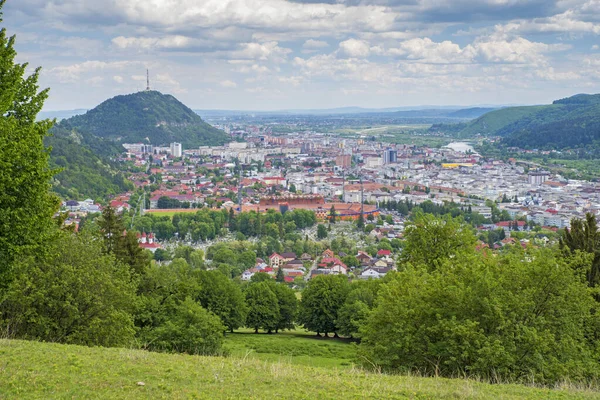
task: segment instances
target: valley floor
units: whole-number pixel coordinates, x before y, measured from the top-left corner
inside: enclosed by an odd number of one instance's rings
[[[317,362],[318,367],[304,365],[303,359],[268,360],[239,354],[250,348],[264,348],[263,337],[272,342],[273,335],[253,335],[241,333],[227,340],[226,347],[233,354],[229,357],[206,357],[172,354],[153,353],[137,350],[110,348],[96,348],[0,339],[0,399],[108,398],[112,399],[159,398],[175,399],[184,398],[213,399],[229,398],[336,399],[364,398],[409,399],[467,398],[484,399],[534,399],[599,398],[599,393],[567,387],[555,390],[534,388],[520,385],[492,385],[464,379],[423,378],[408,376],[397,376],[367,373],[349,365],[327,366],[322,362]],[[351,344],[308,338],[299,339],[318,343],[333,343],[333,351],[326,344],[312,355],[302,356],[330,359],[347,357]],[[278,337],[281,343],[274,345],[285,353],[294,337],[294,333]],[[297,353],[307,353],[307,347]]]

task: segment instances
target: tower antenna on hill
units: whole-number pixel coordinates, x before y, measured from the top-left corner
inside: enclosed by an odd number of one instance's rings
[[[149,75],[149,71],[147,68],[147,84],[146,91],[150,91],[151,90],[150,85]]]

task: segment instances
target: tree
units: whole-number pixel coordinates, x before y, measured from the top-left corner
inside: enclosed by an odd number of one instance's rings
[[[62,233],[54,240],[48,244],[48,254],[41,257],[30,256],[21,260],[15,267],[15,278],[8,287],[6,298],[0,304],[0,327],[18,338],[96,346],[125,346],[131,344],[135,333],[132,315],[136,301],[136,284],[131,278],[129,266],[116,260],[115,256],[104,252],[100,242],[90,233],[84,232],[80,234]]]
[[[140,247],[136,235],[132,232],[126,232],[122,216],[116,213],[114,208],[108,206],[102,211],[102,215],[97,221],[100,230],[100,234],[103,241],[105,253],[115,255],[117,259],[129,265],[134,273],[138,275],[144,274],[146,269],[149,265],[151,256]]]
[[[279,284],[271,283],[271,289],[277,298],[279,314],[279,318],[275,330],[276,334],[280,330],[291,329],[289,330],[296,328],[294,323],[297,313],[298,305],[298,301],[294,290],[285,285]]]
[[[430,269],[435,269],[442,260],[454,257],[461,251],[474,247],[476,239],[470,228],[459,219],[453,218],[449,215],[439,218],[432,215],[419,212],[417,213],[413,222],[406,227],[405,236],[405,245],[400,260],[404,263],[410,263],[414,265],[423,265]]]
[[[317,238],[319,239],[323,239],[327,238],[328,234],[326,227],[322,224],[319,224],[317,227]]]
[[[371,363],[386,370],[417,370],[424,374],[455,376],[466,371],[484,379],[520,381],[535,381],[548,384],[588,376],[597,376],[595,355],[598,330],[598,317],[591,292],[578,274],[573,273],[572,266],[550,249],[524,249],[515,245],[506,253],[491,257],[476,252],[469,245],[454,258],[442,260],[435,270],[410,266],[394,275],[380,288],[377,303],[364,326],[360,327],[362,356]],[[580,255],[578,262],[584,262],[587,256]]]
[[[55,232],[51,218],[58,209],[59,203],[58,198],[50,193],[50,180],[58,171],[49,169],[49,149],[45,147],[43,141],[53,123],[47,120],[35,121],[48,95],[48,89],[38,92],[39,67],[31,76],[24,77],[28,65],[15,63],[16,51],[14,50],[15,36],[8,38],[6,30],[2,28],[0,35],[0,222],[0,299],[3,290],[10,282],[13,263],[28,254],[38,253]],[[5,1],[0,2],[0,11]]]
[[[285,276],[283,272],[283,270],[281,266],[279,266],[277,270],[276,279],[275,277],[276,282],[281,283],[285,282]]]
[[[571,255],[578,250],[588,253],[593,255],[593,261],[585,271],[587,282],[590,287],[596,287],[600,282],[600,233],[595,215],[587,212],[585,220],[577,219],[572,219],[570,229],[565,230],[559,242],[560,247],[565,255]]]
[[[164,322],[150,332],[148,349],[157,351],[178,352],[196,355],[220,355],[223,342],[223,332],[225,328],[219,318],[209,312],[200,305],[188,297],[182,302],[173,308]]]
[[[218,270],[212,271],[203,271],[199,273],[200,290],[197,296],[197,301],[206,309],[219,317],[227,329],[232,332],[245,324],[247,309],[244,296],[239,286]]]
[[[332,224],[336,223],[336,214],[335,205],[334,207],[333,203],[330,209],[329,216],[329,222]]]
[[[327,275],[323,276],[318,276],[311,280],[303,291],[298,317],[298,322],[302,324],[306,329],[316,332],[319,337],[322,332],[326,337],[328,333],[333,332],[337,337],[338,326],[335,324],[338,317],[338,311],[344,303],[349,289],[349,285],[346,277],[342,275]]]
[[[339,333],[343,335],[356,338],[360,338],[360,327],[365,324],[371,311],[376,304],[376,299],[382,280],[380,279],[372,279],[364,281],[355,281],[350,286],[350,291],[343,305],[338,312],[338,318],[335,322],[339,329]]]
[[[347,255],[342,258],[342,262],[348,266],[349,267],[356,267],[360,266],[360,262],[355,255]]]
[[[270,282],[261,282],[251,284],[246,291],[246,301],[248,308],[248,313],[246,321],[246,326],[255,330],[255,334],[260,329],[266,330],[270,333],[277,328],[280,321],[280,315],[277,297],[271,289]]]
[[[250,280],[251,283],[258,283],[266,281],[271,281],[272,279],[271,275],[267,274],[269,273],[262,272],[258,272],[258,273],[253,274]]]
[[[257,257],[255,252],[251,250],[247,250],[240,254],[239,259],[238,261],[240,265],[246,268],[251,268],[255,266],[256,264],[256,259]]]

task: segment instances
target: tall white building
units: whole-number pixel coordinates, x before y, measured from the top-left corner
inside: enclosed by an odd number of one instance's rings
[[[180,143],[175,142],[170,144],[171,155],[174,157],[181,157],[182,155],[182,147],[181,143]]]

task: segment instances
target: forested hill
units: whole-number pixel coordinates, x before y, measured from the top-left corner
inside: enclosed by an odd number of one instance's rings
[[[65,199],[105,198],[109,195],[121,193],[133,188],[132,183],[128,181],[111,160],[111,156],[121,153],[124,149],[119,145],[94,136],[84,136],[74,133],[66,135],[62,132],[56,132],[53,136],[46,137],[44,141],[46,146],[50,146],[52,150],[50,154],[50,164],[52,168],[60,168],[61,172],[54,176],[52,183],[54,191]]]
[[[459,136],[465,137],[479,134],[486,136],[502,136],[504,145],[525,148],[538,148],[553,149],[576,148],[599,144],[600,140],[600,94],[592,95],[579,94],[568,98],[557,100],[549,105],[504,108],[487,113],[473,121],[460,131]]]
[[[172,142],[181,142],[184,148],[196,148],[202,145],[221,145],[230,140],[226,134],[203,121],[198,115],[171,95],[166,95],[156,91],[145,91],[126,95],[120,95],[105,101],[93,109],[82,115],[78,115],[62,121],[55,126],[54,131],[75,132],[85,136],[90,134],[122,143],[134,143],[143,142],[155,145],[167,145]]]

